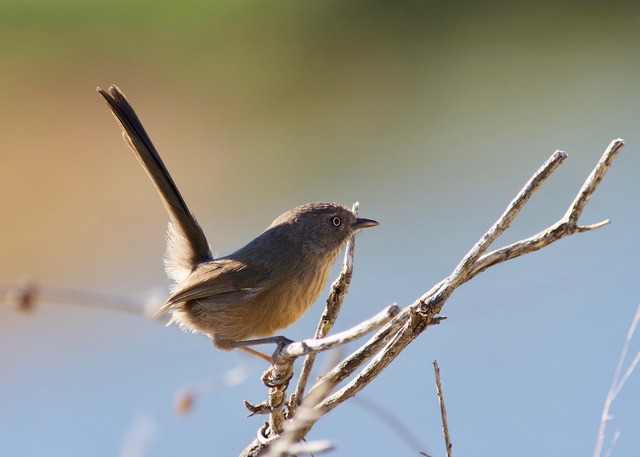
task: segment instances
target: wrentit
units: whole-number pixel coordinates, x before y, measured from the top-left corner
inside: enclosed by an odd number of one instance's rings
[[[379,225],[376,221],[357,217],[350,209],[334,203],[311,203],[299,206],[281,215],[261,234],[245,246],[229,255],[214,259],[203,231],[190,211],[135,112],[119,88],[113,85],[107,91],[97,88],[123,129],[123,137],[154,183],[170,216],[165,263],[167,274],[176,284],[170,296],[155,315],[171,311],[172,317],[168,325],[174,322],[184,329],[204,333],[211,338],[215,347],[225,350],[238,348],[267,360],[266,356],[248,347],[255,344],[274,343],[281,344],[289,340],[281,336],[273,336],[278,331],[296,322],[315,301],[326,284],[331,267],[341,249],[356,230]]]

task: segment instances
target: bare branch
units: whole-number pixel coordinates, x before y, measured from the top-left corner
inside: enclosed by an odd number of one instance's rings
[[[384,347],[380,352],[376,354],[362,371],[352,380],[345,386],[330,396],[317,406],[325,414],[349,398],[353,396],[372,381],[390,362],[414,339],[412,337],[413,329],[411,324],[415,324],[419,319],[414,309],[410,306],[409,311],[409,319],[399,331],[393,335],[389,342]]]
[[[498,236],[505,231],[531,196],[567,156],[562,152],[556,151],[544,165],[540,168],[523,188],[492,227],[487,231],[447,278],[435,286],[392,320],[379,334],[383,334],[388,328],[402,324],[401,329],[391,337],[386,345],[367,365],[360,373],[345,386],[317,406],[324,414],[357,393],[391,363],[404,348],[428,327],[438,322],[438,314],[453,291],[457,287],[491,266],[542,248],[566,236],[603,226],[604,222],[586,228],[577,226],[577,218],[573,215],[580,212],[612,163],[613,158],[624,143],[620,140],[615,140],[609,147],[592,173],[587,179],[573,205],[574,210],[568,212],[562,220],[537,235],[488,254],[482,255]]]
[[[254,441],[250,446],[246,448],[242,455],[249,456],[258,455],[270,440],[275,438],[285,430],[287,416],[284,412],[286,389],[293,372],[293,363],[300,356],[311,353],[315,353],[335,348],[357,339],[389,322],[400,311],[397,306],[393,305],[388,307],[373,317],[350,329],[331,336],[316,340],[312,339],[299,342],[292,342],[277,350],[273,356],[273,363],[263,376],[263,382],[269,388],[267,403],[256,405],[245,402],[246,406],[252,414],[270,414],[267,427],[258,432],[258,436],[263,438],[264,443]],[[307,423],[314,424],[318,417],[306,421],[293,432],[297,437],[300,430],[307,430]],[[335,384],[326,379],[322,384],[332,388]],[[318,389],[324,390],[324,387],[316,386],[313,398],[317,398]],[[321,395],[321,399],[325,398],[326,394]]]
[[[162,302],[158,299],[152,298],[145,303],[118,296],[79,290],[54,288],[41,286],[30,277],[23,277],[18,280],[15,285],[11,286],[0,292],[0,299],[18,311],[24,313],[32,313],[40,303],[70,305],[92,308],[100,308],[113,311],[120,311],[145,317],[150,318]]]
[[[315,408],[326,396],[330,392],[335,385],[326,381],[318,382],[318,387],[313,394],[307,395],[301,405],[297,408],[293,418],[284,424],[282,434],[270,443],[269,448],[268,457],[285,457],[289,455],[295,455],[302,451],[297,444],[299,440],[297,438],[298,431],[305,428],[310,424],[314,423],[319,419],[320,414]],[[319,452],[329,450],[333,448],[332,444],[327,442],[322,442],[322,446],[313,445],[314,452]],[[312,445],[314,443],[306,443],[304,446]]]
[[[373,337],[324,376],[310,391],[305,399],[323,398],[314,407],[315,414],[311,414],[289,435],[290,444],[303,439],[319,418],[359,392],[374,379],[416,338],[430,326],[437,324],[444,318],[437,316],[455,289],[491,266],[543,248],[566,236],[593,230],[608,224],[608,220],[585,226],[578,226],[578,220],[587,203],[624,144],[623,140],[613,140],[592,172],[587,178],[565,215],[558,221],[538,234],[488,253],[488,248],[505,232],[534,193],[550,176],[567,157],[563,151],[556,151],[536,172],[509,204],[503,213],[463,258],[448,277],[442,280],[410,305],[399,312],[397,307],[388,308],[382,316],[376,316],[369,322],[331,337],[322,337],[286,345],[278,350],[274,356],[275,362],[263,378],[268,386],[276,386],[283,392],[292,374],[292,361],[299,356],[327,349],[357,338],[387,322]],[[245,451],[242,456],[258,455],[265,450],[268,440],[280,431],[272,425],[268,425]],[[293,411],[304,392],[314,358],[310,358],[299,381],[297,391],[290,400],[289,407]],[[448,456],[452,454],[448,433],[438,369],[434,364],[442,407],[443,423]],[[323,335],[333,324],[335,317],[325,319],[332,311],[329,303],[315,335]],[[342,388],[330,395],[325,388],[325,382],[333,386],[350,376],[365,363],[364,368]],[[348,248],[343,267],[345,286],[350,278],[351,268],[348,264],[353,254]],[[256,412],[271,412],[273,425],[274,412],[271,404],[253,407]],[[344,295],[336,288],[334,292],[338,302],[338,309]],[[341,284],[340,278],[333,286]]]
[[[530,179],[494,225],[485,233],[458,265],[447,279],[442,281],[410,306],[410,311],[400,313],[389,325],[397,325],[399,320],[404,326],[389,342],[382,351],[373,358],[361,373],[346,386],[326,399],[319,407],[328,412],[336,406],[357,393],[372,380],[414,339],[432,322],[435,316],[456,287],[472,277],[470,274],[476,261],[485,250],[494,242],[497,237],[505,231],[531,196],[559,165],[566,158],[566,154],[557,150]],[[424,312],[424,305],[428,304],[439,303],[427,313]],[[418,319],[417,310],[426,316]]]
[[[563,219],[575,226],[576,226],[579,218],[583,212],[584,208],[611,165],[616,156],[624,145],[624,140],[619,138],[612,141],[607,148],[596,166],[586,180],[568,210]]]
[[[449,433],[447,417],[442,388],[441,381],[440,370],[436,359],[433,363],[434,366],[435,378],[441,413],[443,431],[445,442],[447,457],[452,457],[452,446]]]
[[[474,266],[470,278],[494,265],[540,249],[566,236],[576,233],[580,233],[600,228],[610,223],[609,219],[586,226],[578,226],[578,219],[596,188],[612,164],[613,160],[624,145],[624,141],[620,138],[611,142],[594,169],[585,181],[565,215],[555,224],[533,236],[509,245],[482,256]]]
[[[567,157],[566,153],[562,151],[555,151],[552,155],[531,178],[508,206],[503,214],[485,234],[480,239],[458,265],[446,281],[450,283],[447,287],[449,289],[454,288],[466,280],[477,261],[480,257],[499,236],[506,231],[520,211],[533,195],[536,191]]]
[[[293,359],[308,354],[326,351],[351,342],[379,328],[388,322],[400,312],[400,308],[395,305],[390,305],[372,317],[349,329],[325,338],[304,340],[299,342],[293,342],[283,347],[274,357],[278,363],[287,359]]]
[[[640,319],[640,304],[636,310],[635,314],[627,334],[609,390],[603,407],[596,445],[593,456],[597,457],[601,456],[605,435],[606,424],[610,418],[610,409],[613,402],[640,359],[640,352],[637,354],[622,378],[620,377],[626,356]],[[614,436],[614,444],[618,437]]]
[[[358,368],[378,352],[394,335],[404,323],[399,314],[382,329],[377,332],[370,340],[328,372],[322,379],[326,379],[330,382],[337,384],[348,377]],[[408,312],[410,308],[405,308],[402,313]]]

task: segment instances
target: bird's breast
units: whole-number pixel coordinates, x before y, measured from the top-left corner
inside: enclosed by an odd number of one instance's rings
[[[326,284],[332,264],[331,258],[326,261],[314,264],[310,263],[293,268],[287,277],[279,278],[269,292],[270,297],[268,301],[272,304],[271,308],[273,312],[269,318],[273,323],[272,333],[291,325],[302,317],[302,316],[311,306],[316,301]]]

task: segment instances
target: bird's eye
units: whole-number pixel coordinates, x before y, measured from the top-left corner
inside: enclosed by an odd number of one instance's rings
[[[339,227],[340,226],[342,222],[340,217],[336,216],[334,216],[331,221],[332,223],[335,227]]]

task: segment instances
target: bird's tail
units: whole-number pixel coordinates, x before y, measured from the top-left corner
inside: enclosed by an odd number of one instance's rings
[[[203,231],[188,208],[168,171],[135,112],[124,95],[117,86],[113,85],[108,90],[96,89],[105,100],[123,129],[123,137],[152,180],[161,197],[170,217],[169,228],[167,234],[167,247],[165,263],[167,274],[177,283],[181,282],[193,269],[197,265],[212,258],[211,251]]]

